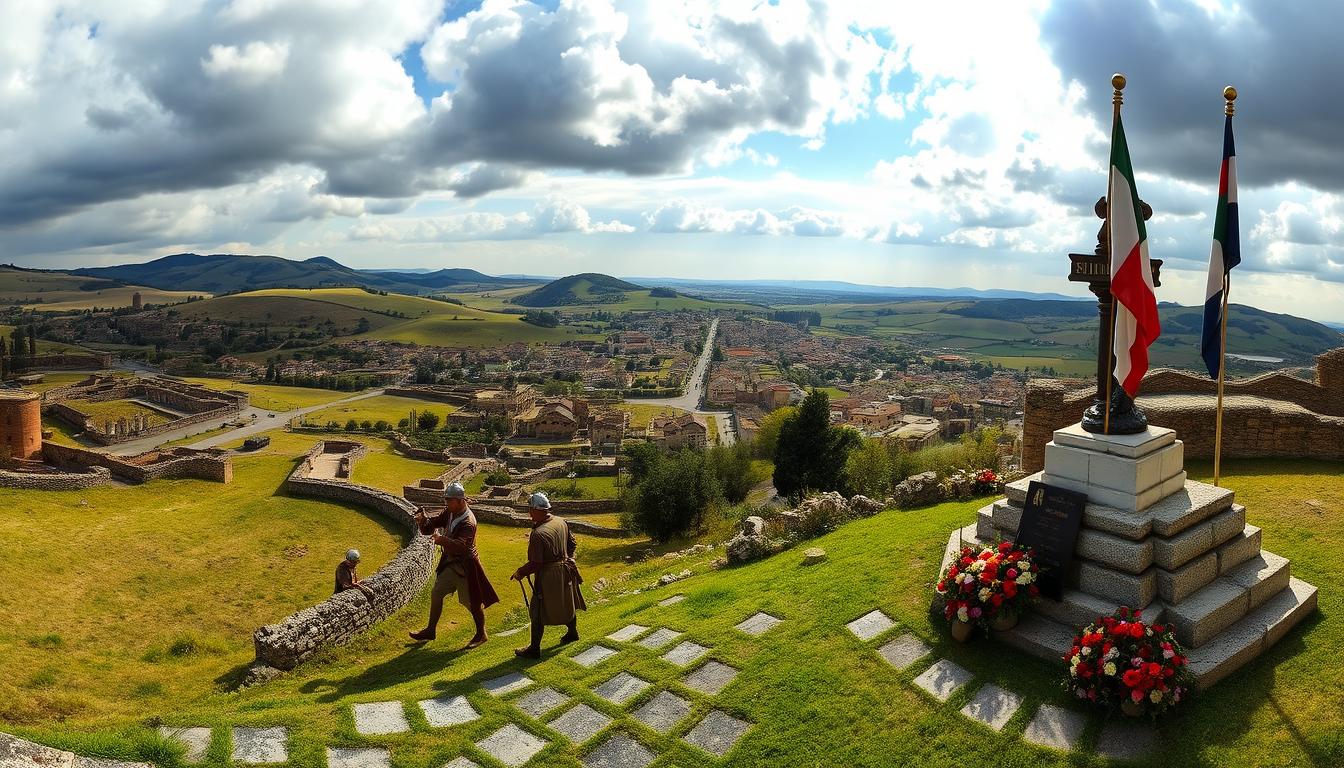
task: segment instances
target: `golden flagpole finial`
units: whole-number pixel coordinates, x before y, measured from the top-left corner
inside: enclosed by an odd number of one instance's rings
[[[1225,110],[1225,114],[1230,118],[1234,113],[1235,105],[1234,103],[1237,97],[1237,91],[1233,86],[1229,85],[1223,89],[1223,95],[1226,101]]]

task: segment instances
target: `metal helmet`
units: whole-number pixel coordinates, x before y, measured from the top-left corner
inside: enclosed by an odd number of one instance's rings
[[[449,483],[445,488],[444,493],[444,498],[458,498],[465,499],[467,495],[462,484],[458,482]]]
[[[348,549],[345,556],[346,561],[353,562],[358,562],[362,559],[359,550],[355,549]]]
[[[545,493],[539,491],[532,494],[529,500],[529,507],[541,510],[549,510],[551,507],[551,503]]]

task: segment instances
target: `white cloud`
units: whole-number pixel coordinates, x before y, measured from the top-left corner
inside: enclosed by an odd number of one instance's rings
[[[201,66],[206,75],[216,79],[233,78],[248,85],[255,86],[283,73],[289,54],[289,45],[285,42],[274,44],[256,40],[241,47],[233,45],[210,45],[207,57],[201,60]]]

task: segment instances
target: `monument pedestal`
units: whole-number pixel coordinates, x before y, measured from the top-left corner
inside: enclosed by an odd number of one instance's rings
[[[1246,523],[1246,508],[1235,503],[1233,491],[1186,479],[1183,467],[1183,445],[1173,430],[1153,427],[1134,435],[1097,435],[1075,425],[1056,431],[1046,450],[1044,471],[1006,486],[1006,497],[982,508],[975,523],[952,533],[943,562],[944,570],[963,542],[991,543],[995,538],[1015,539],[1030,481],[1035,480],[1087,494],[1088,499],[1062,601],[1041,597],[1033,613],[1023,617],[1016,628],[999,636],[1008,643],[1044,658],[1059,659],[1070,649],[1076,629],[1123,606],[1142,609],[1145,621],[1171,624],[1188,653],[1198,687],[1207,688],[1268,649],[1316,607],[1317,588],[1292,577],[1289,560],[1261,549],[1261,529]]]

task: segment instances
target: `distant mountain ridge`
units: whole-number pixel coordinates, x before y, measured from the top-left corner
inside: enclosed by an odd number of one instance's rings
[[[519,286],[529,284],[524,280],[497,278],[469,269],[443,269],[427,272],[391,272],[358,270],[347,267],[328,257],[320,256],[301,261],[266,255],[210,254],[180,253],[142,263],[71,270],[71,274],[109,279],[124,283],[141,285],[168,290],[191,290],[220,294],[267,288],[363,287],[413,295],[448,290],[461,291]]]
[[[553,307],[577,304],[600,303],[614,303],[625,299],[626,292],[649,290],[643,287],[608,275],[597,273],[583,273],[560,278],[514,299],[513,304],[530,307]]]
[[[1089,297],[1070,296],[1056,293],[1023,291],[1003,289],[945,288],[911,286],[907,287],[868,285],[842,281],[761,279],[757,280],[711,280],[707,279],[630,277],[630,279],[652,286],[692,287],[704,294],[708,289],[721,288],[726,292],[762,289],[773,292],[792,290],[805,293],[838,296],[850,295],[868,301],[879,298],[990,298],[1067,301],[1073,302],[1093,300]]]

